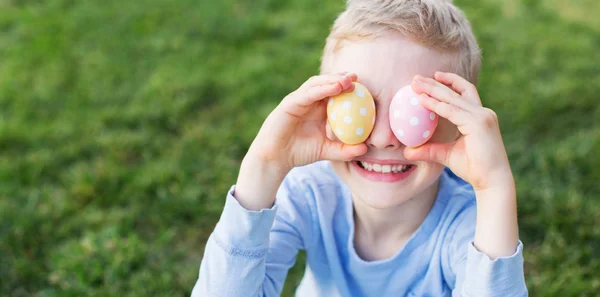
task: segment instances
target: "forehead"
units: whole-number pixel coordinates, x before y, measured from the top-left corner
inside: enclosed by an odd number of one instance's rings
[[[410,41],[400,36],[391,35],[374,39],[347,43],[335,54],[331,58],[330,68],[327,72],[335,73],[344,71],[348,71],[357,74],[359,82],[367,87],[374,97],[381,99],[391,98],[397,90],[411,82],[414,75],[419,74],[431,78],[436,71],[449,71],[448,63],[445,55]]]

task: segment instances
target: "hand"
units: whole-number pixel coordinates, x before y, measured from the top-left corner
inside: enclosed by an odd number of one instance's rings
[[[285,176],[294,167],[309,164],[323,159],[338,160],[350,160],[367,152],[366,144],[349,145],[327,138],[326,133],[327,107],[327,100],[322,100],[346,91],[350,92],[354,90],[353,82],[357,79],[356,75],[343,73],[312,77],[299,88],[284,98],[280,104],[272,111],[263,124],[242,162],[234,195],[243,207],[250,210],[259,210],[273,206],[277,190]]]
[[[483,107],[475,86],[463,78],[453,73],[436,72],[433,79],[416,75],[411,85],[414,91],[421,94],[420,102],[426,108],[455,124],[461,134],[459,138],[453,142],[447,143],[428,143],[416,148],[406,148],[404,154],[409,160],[417,160],[432,161],[447,166],[457,175],[471,184],[475,190],[483,190],[490,189],[496,186],[501,187],[511,182],[512,176],[508,159],[502,139],[496,114],[493,110]]]
[[[348,145],[327,138],[325,130],[327,118],[326,109],[327,100],[322,100],[346,92],[354,91],[354,82],[357,78],[356,74],[341,73],[312,77],[299,88],[284,98],[281,102],[266,119],[257,136],[251,146],[249,152],[254,156],[269,163],[276,164],[285,171],[297,166],[301,166],[325,159],[334,160],[350,160],[355,157],[366,153],[367,149],[366,144]]]

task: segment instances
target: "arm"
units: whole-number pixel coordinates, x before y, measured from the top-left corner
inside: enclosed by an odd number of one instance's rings
[[[510,253],[491,257],[487,253],[491,251],[483,252],[475,243],[476,233],[482,230],[481,226],[474,229],[473,223],[480,224],[482,220],[487,221],[482,216],[482,206],[479,202],[482,197],[477,197],[477,207],[471,207],[459,215],[448,233],[448,244],[445,250],[445,256],[448,261],[444,262],[447,268],[446,280],[452,289],[452,297],[471,297],[476,296],[489,297],[497,297],[529,296],[525,282],[523,268],[523,245],[518,239],[514,246],[510,247]],[[488,234],[483,235],[494,237],[494,234]],[[500,234],[497,239],[502,239]],[[504,241],[497,244],[503,245]],[[484,245],[490,242],[484,241]]]
[[[306,248],[306,239],[311,237],[313,223],[310,219],[311,207],[303,195],[298,195],[299,199],[294,199],[294,183],[286,179],[278,192],[276,205],[258,211],[246,210],[232,194],[235,187],[228,193],[225,207],[218,223],[210,237],[205,248],[204,256],[200,268],[200,274],[191,296],[205,297],[279,296],[283,287],[288,271],[294,264],[298,250]]]
[[[514,181],[509,169],[505,176],[496,178],[497,183],[494,187],[475,191],[477,202],[477,217],[474,244],[477,249],[489,256],[492,260],[499,257],[508,256],[513,255],[518,244],[518,229],[517,218],[516,191]]]
[[[476,190],[477,208],[477,214],[475,234],[473,243],[468,242],[467,251],[467,259],[464,274],[459,276],[456,282],[461,282],[463,287],[460,292],[456,292],[456,296],[529,296],[525,282],[523,267],[522,243],[518,240],[518,233],[516,199],[516,192],[512,175],[507,174],[506,176],[497,178],[497,186],[483,190]]]
[[[294,264],[297,252],[301,248],[306,248],[306,239],[311,238],[311,203],[300,190],[293,190],[299,186],[288,180],[281,185],[284,178],[292,168],[325,159],[348,160],[367,151],[365,145],[346,145],[329,139],[324,132],[326,124],[326,106],[322,100],[346,91],[352,91],[357,75],[341,73],[314,77],[286,97],[266,119],[249,149],[241,165],[236,187],[229,192],[222,215],[207,243],[200,269],[199,277],[191,296],[206,297],[279,296],[289,268]],[[321,131],[321,133],[306,133],[306,131]]]
[[[414,91],[421,94],[421,104],[454,124],[462,135],[456,140],[449,143],[429,143],[417,148],[406,148],[405,155],[408,159],[433,161],[444,165],[473,186],[477,202],[475,232],[474,237],[462,232],[471,228],[457,228],[451,255],[452,270],[456,276],[456,287],[453,292],[454,296],[524,296],[528,294],[523,275],[522,244],[518,241],[518,232],[515,185],[501,135],[497,115],[491,109],[483,107],[475,86],[456,74],[436,72],[433,79],[416,76],[412,84]]]

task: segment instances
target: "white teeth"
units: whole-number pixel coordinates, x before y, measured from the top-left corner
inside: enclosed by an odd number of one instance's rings
[[[379,164],[373,164],[373,170],[376,172],[381,172],[382,166]]]
[[[389,165],[383,165],[382,167],[381,165],[382,171],[382,173],[390,173],[391,171],[391,166]]]
[[[378,172],[383,173],[397,173],[401,172],[406,171],[409,165],[383,165],[374,163],[370,163],[362,161],[359,161],[362,166],[365,170]]]

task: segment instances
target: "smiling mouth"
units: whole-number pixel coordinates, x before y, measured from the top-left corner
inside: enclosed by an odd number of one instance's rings
[[[407,172],[412,169],[416,165],[408,164],[386,164],[384,165],[375,163],[371,163],[363,161],[354,161],[359,167],[365,170],[380,173],[403,173]]]

